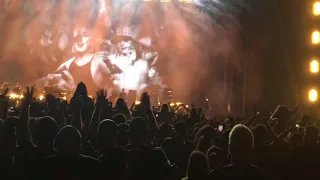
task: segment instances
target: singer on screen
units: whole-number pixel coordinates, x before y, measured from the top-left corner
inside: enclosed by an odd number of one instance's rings
[[[72,52],[76,55],[60,65],[56,71],[44,77],[37,81],[37,83],[46,86],[56,86],[61,89],[74,90],[79,82],[84,82],[90,94],[94,94],[98,88],[105,88],[106,85],[110,84],[107,77],[110,75],[109,69],[102,59],[96,56],[94,52],[94,48],[95,44],[92,37],[92,33],[90,28],[82,27],[76,27],[73,33],[74,41],[72,48]]]
[[[133,38],[133,28],[126,26],[116,30],[114,35],[111,39],[111,48],[104,42],[104,48],[97,49],[93,48],[92,49],[93,41],[90,34],[90,30],[86,28],[77,28],[74,32],[74,37],[76,40],[73,46],[73,51],[76,55],[76,56],[66,61],[52,74],[50,74],[40,80],[47,85],[55,85],[60,88],[73,90],[80,81],[84,82],[92,95],[98,88],[105,88],[115,90],[120,92],[121,88],[126,90],[124,91],[135,90],[140,93],[151,84],[155,84],[162,85],[155,67],[156,62],[158,57],[158,53],[152,50],[150,40],[149,38],[144,38],[138,41]]]
[[[158,54],[151,46],[151,40],[149,37],[141,38],[138,40],[134,38],[134,27],[124,26],[115,30],[115,35],[111,38],[111,42],[114,46],[115,50],[112,54],[108,55],[108,57],[106,53],[98,53],[100,58],[104,59],[110,73],[109,77],[113,83],[113,88],[119,92],[123,89],[127,92],[130,90],[135,90],[139,94],[143,91],[150,85],[156,84],[162,87],[162,84],[159,77],[155,66],[158,58]]]

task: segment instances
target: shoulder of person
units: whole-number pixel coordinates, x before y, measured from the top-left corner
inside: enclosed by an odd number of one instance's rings
[[[225,166],[225,167],[215,170],[213,170],[208,173],[207,180],[223,179],[223,176],[230,170],[227,170],[231,167],[229,166]]]
[[[81,154],[79,155],[80,159],[82,159],[88,162],[95,163],[101,163],[99,160],[93,157]]]

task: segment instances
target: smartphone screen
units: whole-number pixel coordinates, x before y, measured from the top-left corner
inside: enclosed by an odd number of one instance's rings
[[[223,125],[219,125],[218,130],[218,131],[222,132],[223,130]]]

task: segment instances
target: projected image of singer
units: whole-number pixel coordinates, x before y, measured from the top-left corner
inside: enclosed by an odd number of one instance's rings
[[[94,53],[93,45],[95,45],[93,42],[91,29],[86,27],[76,27],[73,33],[74,43],[72,47],[72,51],[75,56],[60,65],[56,71],[37,81],[37,84],[44,86],[55,86],[62,89],[73,90],[76,88],[77,84],[81,81],[85,83],[90,94],[94,94],[98,88],[105,88],[108,83],[109,85],[107,78],[110,74],[109,69],[103,59],[102,59]]]
[[[111,39],[111,43],[116,47],[116,51],[110,55],[106,57],[106,53],[100,53],[105,60],[110,72],[110,78],[113,83],[113,87],[119,92],[123,89],[127,92],[130,90],[136,90],[139,95],[144,89],[151,85],[156,85],[163,86],[156,70],[156,64],[158,57],[158,53],[151,48],[151,40],[149,37],[145,38],[142,38],[138,40],[134,38],[134,27],[125,26],[121,28],[116,29],[115,35]]]

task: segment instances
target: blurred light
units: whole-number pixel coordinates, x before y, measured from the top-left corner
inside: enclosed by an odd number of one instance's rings
[[[19,98],[22,99],[24,98],[24,95],[20,95]]]
[[[175,103],[170,103],[171,108],[173,106],[175,106]]]
[[[9,99],[10,98],[14,99],[19,98],[19,95],[13,93],[9,95]]]
[[[310,102],[316,102],[318,99],[318,94],[317,90],[313,89],[311,89],[310,91],[309,89],[308,97]]]
[[[206,100],[207,101],[209,101],[208,97]]]
[[[315,16],[319,16],[320,14],[320,2],[318,1],[316,2],[314,2],[313,7],[313,15]]]
[[[182,104],[181,102],[176,102],[177,107],[178,106]]]
[[[39,99],[41,102],[44,98],[44,96],[42,95],[41,96],[40,94]]]
[[[193,1],[191,0],[179,0],[180,3],[191,3]]]
[[[310,72],[313,73],[318,73],[319,71],[319,62],[316,60],[312,60],[310,63]]]
[[[118,85],[119,84],[118,80],[115,80],[114,79],[113,84]]]
[[[135,101],[135,105],[138,105],[142,103],[139,101]]]
[[[190,106],[188,105],[184,106],[187,108]]]
[[[158,101],[158,105],[161,105],[160,101],[159,103]]]
[[[66,96],[65,96],[61,98],[64,100],[67,100]]]
[[[319,31],[313,31],[312,34],[312,43],[316,45],[317,44],[319,44],[320,40],[320,35]]]

